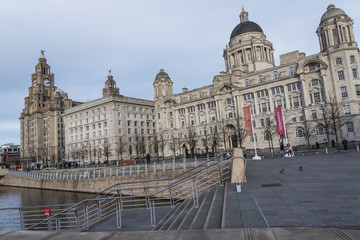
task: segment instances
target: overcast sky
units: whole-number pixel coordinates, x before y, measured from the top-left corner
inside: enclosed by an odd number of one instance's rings
[[[122,95],[148,99],[153,99],[153,81],[160,69],[164,68],[174,83],[174,93],[180,92],[183,86],[191,89],[211,84],[214,76],[224,70],[223,49],[228,43],[231,32],[238,23],[242,5],[249,14],[249,20],[259,23],[275,50],[276,65],[280,64],[278,55],[296,50],[310,55],[319,52],[319,45],[316,33],[320,18],[330,3],[344,10],[354,21],[355,38],[359,42],[360,26],[360,1],[356,0],[341,1],[307,0],[298,1],[280,0],[267,1],[259,0],[139,0],[126,1],[118,0],[10,0],[0,0],[0,79],[1,83],[0,144],[11,142],[20,145],[20,122],[18,118],[24,107],[24,97],[28,96],[28,89],[31,85],[31,75],[40,55],[40,49],[44,49],[47,60],[55,77],[55,86],[68,93],[69,98],[78,101],[92,100],[102,97],[102,89],[110,68]]]

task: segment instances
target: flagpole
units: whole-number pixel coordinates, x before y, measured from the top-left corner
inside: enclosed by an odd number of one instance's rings
[[[251,159],[256,160],[261,160],[261,157],[257,155],[257,151],[256,142],[257,138],[256,140],[256,135],[254,131],[254,128],[252,118],[252,114],[250,114],[251,123],[253,138],[254,142],[255,156]]]
[[[288,142],[288,139],[286,127],[286,121],[284,113],[281,107],[282,112],[281,110],[282,114],[282,116],[284,124],[285,138],[286,145],[285,143],[286,146]]]

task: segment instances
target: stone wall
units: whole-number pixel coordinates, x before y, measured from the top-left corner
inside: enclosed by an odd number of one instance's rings
[[[170,171],[151,173],[137,174],[121,176],[115,177],[117,176],[102,178],[85,179],[67,180],[61,180],[39,179],[20,176],[8,174],[4,177],[4,186],[10,186],[32,188],[45,189],[52,190],[69,191],[89,193],[97,193],[107,188],[112,186],[117,183],[133,182],[147,180],[160,179],[158,180],[172,178],[188,170],[177,170],[175,171]],[[158,185],[163,184],[168,181],[159,181],[151,183],[154,185]],[[136,186],[135,183],[130,186]]]

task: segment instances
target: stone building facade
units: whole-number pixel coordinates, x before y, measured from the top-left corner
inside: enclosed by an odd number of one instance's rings
[[[35,73],[31,74],[31,87],[29,87],[29,96],[25,97],[25,106],[20,116],[21,158],[27,160],[38,160],[50,165],[54,165],[61,160],[61,152],[62,152],[64,145],[64,135],[62,113],[68,108],[78,104],[67,97],[67,94],[55,86],[54,78],[54,74],[50,72],[50,67],[47,63],[47,60],[43,54],[39,59],[38,63],[35,67]]]
[[[172,88],[173,83],[168,74],[161,69],[153,84],[154,88],[157,130],[173,142],[176,138],[177,148],[169,144],[166,150],[167,155],[178,154],[188,154],[190,150],[199,153],[229,148],[240,145],[252,149],[255,137],[246,137],[244,130],[243,107],[250,107],[257,144],[260,149],[278,147],[281,138],[295,146],[305,146],[334,141],[341,142],[342,138],[356,141],[360,140],[360,125],[359,121],[360,101],[360,80],[358,71],[360,60],[359,49],[354,37],[353,28],[353,20],[341,9],[329,4],[327,11],[322,16],[316,32],[319,38],[320,52],[309,57],[297,50],[280,56],[280,65],[275,67],[272,43],[266,39],[264,32],[258,24],[249,20],[248,13],[243,9],[240,15],[240,22],[231,33],[229,43],[224,50],[225,71],[214,77],[212,84],[192,90],[183,87],[183,92],[174,94]],[[287,136],[277,136],[274,112],[274,107],[282,107],[286,121]],[[331,109],[337,111],[336,125],[332,127],[329,120]],[[197,143],[192,144],[191,136]]]
[[[119,90],[112,75],[109,73],[103,89],[103,97],[65,110],[63,115],[65,126],[65,158],[72,161],[74,160],[78,161],[87,160],[93,162],[100,162],[141,157],[149,153],[153,156],[154,150],[155,120],[154,117],[154,101],[128,97],[119,94]]]

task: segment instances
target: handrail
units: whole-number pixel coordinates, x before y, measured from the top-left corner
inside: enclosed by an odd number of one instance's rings
[[[229,163],[233,159],[230,157],[221,160],[214,164],[208,166],[209,161],[202,164],[196,167],[176,176],[172,178],[155,180],[147,180],[131,182],[122,183],[118,183],[104,190],[90,198],[86,199],[67,208],[50,217],[47,218],[27,228],[28,230],[33,229],[38,226],[47,222],[51,221],[51,219],[56,219],[67,212],[77,208],[81,205],[87,206],[86,205],[87,202],[96,201],[115,199],[121,199],[140,198],[152,198],[161,193],[172,189],[192,179],[194,179],[202,174],[205,174],[217,168],[222,165]],[[121,195],[116,197],[102,197],[102,196],[110,194],[116,190],[124,190],[144,189],[155,188],[163,188],[160,190],[154,192],[150,194],[141,195],[125,196]],[[121,185],[133,184],[141,182],[143,187],[133,186],[129,188],[122,188]],[[148,183],[155,182],[160,182],[166,181],[168,185],[147,185]],[[185,175],[187,176],[176,181],[173,181]],[[188,174],[191,173],[191,175]]]

